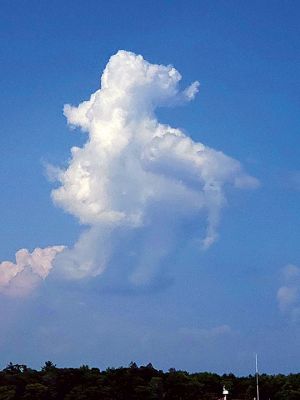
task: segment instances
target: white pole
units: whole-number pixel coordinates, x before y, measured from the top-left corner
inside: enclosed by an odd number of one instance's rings
[[[258,358],[256,353],[256,359],[255,357],[256,361],[256,392],[257,396],[256,399],[259,400],[259,391],[258,376]]]

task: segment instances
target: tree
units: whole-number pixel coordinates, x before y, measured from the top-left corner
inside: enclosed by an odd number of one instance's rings
[[[52,371],[56,369],[56,364],[55,364],[51,361],[46,361],[43,367],[42,366],[42,371],[47,372]]]
[[[9,385],[11,386],[1,386],[0,389],[0,400],[13,400],[15,397],[16,391],[15,386]]]
[[[32,384],[27,384],[25,388],[23,399],[26,400],[41,400],[46,399],[47,395],[47,391],[48,391],[46,386],[42,384],[38,383],[34,383]]]
[[[26,371],[28,369],[26,365],[22,364],[14,364],[11,362],[10,362],[3,371],[11,373],[22,373]]]

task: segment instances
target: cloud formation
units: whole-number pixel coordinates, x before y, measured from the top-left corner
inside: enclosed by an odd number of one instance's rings
[[[57,254],[63,251],[64,246],[53,246],[42,249],[37,247],[31,254],[27,249],[22,249],[18,250],[15,256],[16,258],[16,262],[5,261],[0,263],[0,293],[2,293],[14,296],[25,295],[29,293],[39,282],[47,277],[52,267],[52,262]]]
[[[179,333],[188,339],[195,341],[203,341],[209,339],[215,339],[221,336],[225,335],[229,335],[233,333],[233,332],[230,326],[226,324],[221,325],[210,328],[184,328],[180,329]]]
[[[151,64],[138,55],[124,51],[120,51],[111,57],[101,77],[101,88],[91,95],[90,99],[76,106],[65,105],[64,113],[70,126],[79,128],[87,134],[87,140],[83,148],[75,147],[71,148],[71,158],[66,169],[52,168],[51,173],[60,184],[51,192],[54,203],[77,218],[87,228],[73,247],[60,252],[55,259],[55,272],[71,280],[100,275],[106,268],[116,248],[131,234],[140,230],[143,240],[139,240],[139,255],[135,261],[129,279],[133,284],[143,284],[152,278],[159,265],[176,244],[176,234],[183,220],[190,219],[199,223],[199,231],[205,231],[201,247],[208,248],[216,239],[221,208],[226,204],[225,192],[226,184],[239,188],[252,188],[258,186],[258,181],[244,172],[240,163],[221,152],[194,141],[180,130],[161,123],[156,119],[155,112],[156,107],[180,105],[193,99],[198,91],[199,83],[195,82],[182,91],[178,88],[181,76],[175,67]]]
[[[282,271],[283,281],[283,285],[278,289],[277,293],[277,297],[279,308],[283,312],[291,313],[293,318],[300,316],[300,268],[292,264],[289,264],[284,267]]]

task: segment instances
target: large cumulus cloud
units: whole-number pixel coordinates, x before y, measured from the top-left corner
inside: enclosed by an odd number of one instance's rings
[[[176,230],[184,219],[191,218],[199,223],[199,232],[206,225],[202,245],[206,249],[216,240],[220,212],[226,201],[225,196],[226,184],[239,188],[257,187],[257,180],[245,173],[239,162],[221,152],[194,141],[182,131],[160,123],[155,117],[155,109],[162,106],[182,104],[193,99],[197,92],[199,84],[195,82],[180,92],[179,85],[181,77],[178,71],[171,66],[150,64],[139,55],[124,51],[120,51],[109,60],[101,78],[101,86],[89,99],[76,106],[66,105],[63,110],[69,125],[79,128],[87,134],[87,140],[83,148],[73,147],[67,169],[53,169],[58,185],[51,193],[54,203],[76,217],[86,228],[74,247],[60,251],[54,261],[55,271],[69,278],[81,278],[100,275],[108,265],[120,238],[119,232],[123,229],[123,237],[142,228],[149,233],[139,242],[140,254],[133,267],[129,280],[135,284],[143,283],[151,278],[152,271],[157,269],[163,258],[171,251],[176,242]],[[151,252],[145,250],[146,246],[151,246]]]

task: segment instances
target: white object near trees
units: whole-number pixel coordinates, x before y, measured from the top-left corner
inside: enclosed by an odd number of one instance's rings
[[[227,400],[227,396],[229,393],[228,389],[227,391],[224,384],[223,389],[223,397],[224,395],[223,399],[226,400]]]

